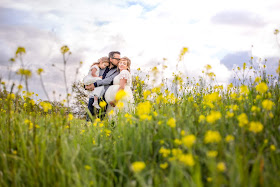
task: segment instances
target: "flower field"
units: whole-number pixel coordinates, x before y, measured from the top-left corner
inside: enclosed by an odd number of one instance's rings
[[[11,93],[4,89],[1,90],[0,135],[0,186],[7,186],[279,186],[280,166],[279,146],[280,140],[279,132],[280,124],[280,92],[278,83],[274,84],[269,83],[269,79],[258,77],[249,84],[236,86],[230,84],[226,89],[222,86],[211,86],[203,87],[196,83],[185,82],[178,75],[174,80],[174,84],[178,85],[180,96],[163,89],[162,85],[151,89],[143,90],[143,82],[137,76],[135,94],[135,111],[128,113],[122,112],[120,103],[119,108],[121,112],[114,116],[111,120],[94,118],[92,123],[77,119],[62,106],[55,106],[47,102],[37,101],[31,92],[22,92],[19,86],[17,94]],[[125,94],[118,94],[119,98]],[[6,83],[2,82],[3,89]]]

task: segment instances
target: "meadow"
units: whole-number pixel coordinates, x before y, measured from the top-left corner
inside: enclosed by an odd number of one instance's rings
[[[23,91],[20,84],[11,92],[6,89],[6,83],[2,81],[0,96],[0,186],[174,186],[279,186],[280,166],[279,134],[280,128],[280,95],[279,82],[277,78],[265,74],[264,68],[256,70],[253,76],[238,80],[235,84],[230,83],[227,87],[215,84],[215,76],[209,64],[203,72],[205,76],[198,80],[194,81],[179,74],[174,74],[173,85],[176,90],[171,92],[164,84],[156,87],[145,87],[145,83],[138,75],[134,81],[135,111],[128,113],[122,111],[122,98],[124,93],[117,94],[118,105],[120,112],[116,115],[111,112],[103,120],[92,115],[92,122],[87,122],[83,119],[75,118],[64,102],[59,105],[55,105],[47,101],[36,100],[33,92]],[[248,71],[253,71],[255,67],[245,64],[236,70],[241,76]],[[158,74],[158,70],[154,67],[152,74]],[[187,51],[182,50],[181,57]]]

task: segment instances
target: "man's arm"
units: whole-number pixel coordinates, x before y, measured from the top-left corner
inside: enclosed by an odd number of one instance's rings
[[[94,84],[95,87],[102,86],[112,85],[111,84],[114,78],[118,73],[118,71],[115,71],[114,73],[107,77],[107,75],[104,79],[100,80],[97,80]]]

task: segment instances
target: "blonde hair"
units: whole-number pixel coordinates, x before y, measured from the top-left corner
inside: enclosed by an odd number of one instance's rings
[[[123,57],[119,60],[121,61],[122,60],[126,60],[127,62],[127,66],[128,68],[127,69],[130,73],[130,69],[131,61],[128,57]]]

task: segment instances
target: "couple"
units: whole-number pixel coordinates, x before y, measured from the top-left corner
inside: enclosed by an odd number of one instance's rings
[[[132,82],[132,78],[130,72],[130,67],[131,63],[130,59],[126,57],[120,58],[120,52],[116,51],[111,51],[108,58],[104,57],[100,59],[98,63],[94,63],[89,71],[89,75],[84,78],[85,89],[91,91],[89,95],[90,97],[88,105],[88,108],[92,115],[94,113],[94,108],[92,107],[100,108],[97,99],[100,98],[104,98],[107,103],[107,112],[111,112],[112,109],[116,114],[119,110],[115,107],[118,101],[116,99],[116,94],[120,91],[125,91],[126,95],[122,100],[124,110],[130,110],[134,102],[133,95],[131,90]]]

